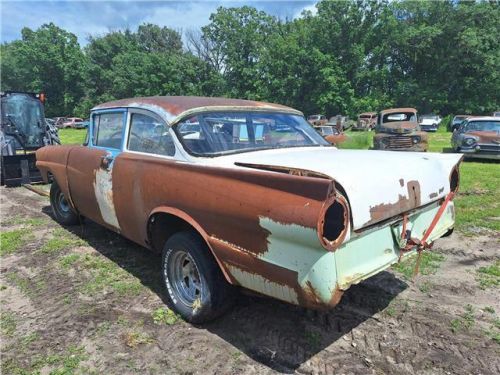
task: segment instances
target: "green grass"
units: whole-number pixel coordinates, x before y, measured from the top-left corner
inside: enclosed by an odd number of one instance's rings
[[[479,283],[481,289],[485,289],[489,287],[498,287],[500,284],[500,260],[498,260],[489,266],[481,267],[477,270],[476,275],[476,279]]]
[[[43,253],[52,253],[61,251],[61,250],[73,247],[86,245],[86,242],[70,232],[59,228],[52,233],[52,237],[46,242],[44,244],[40,250]]]
[[[49,222],[47,218],[37,218],[39,217],[30,218],[18,215],[17,215],[10,217],[6,218],[2,218],[2,225],[4,226],[19,225],[30,226],[35,227],[44,225],[48,223]]]
[[[466,234],[472,234],[482,229],[500,231],[500,163],[476,162],[472,162],[466,161],[461,164],[460,171],[460,186],[458,195],[455,199],[456,211],[456,227]]]
[[[158,308],[153,312],[152,317],[155,324],[160,325],[164,324],[168,325],[172,325],[180,321],[180,317],[173,312],[173,311],[167,308]]]
[[[74,253],[67,255],[59,259],[59,263],[63,268],[67,269],[74,265],[80,258],[80,255],[75,253]]]
[[[434,274],[439,268],[442,261],[445,259],[443,255],[430,251],[423,251],[421,257],[419,269],[419,274],[426,275]],[[415,267],[417,260],[417,256],[411,256],[403,260],[397,264],[393,265],[393,269],[399,273],[402,274],[404,278],[408,280],[412,279],[414,273]]]
[[[6,311],[2,311],[0,317],[0,329],[2,333],[3,334],[7,336],[12,336],[15,332],[17,327],[15,318],[13,313]]]
[[[58,133],[61,141],[61,144],[78,144],[82,145],[85,140],[86,134],[87,133],[86,129],[75,129],[70,128],[66,129],[59,129]]]
[[[465,312],[458,318],[454,319],[450,321],[450,328],[453,333],[457,333],[457,332],[465,330],[469,330],[475,323],[475,318],[474,309],[472,305],[468,304],[465,308]]]
[[[374,132],[362,131],[346,131],[345,133],[347,137],[345,141],[340,143],[338,146],[341,149],[367,149],[371,147],[373,143],[373,138]]]
[[[11,254],[15,252],[19,249],[27,242],[28,238],[31,234],[25,229],[18,229],[14,230],[0,233],[0,256]]]
[[[84,270],[90,274],[89,278],[82,288],[82,292],[89,295],[94,295],[108,289],[112,290],[122,296],[137,295],[145,288],[138,279],[128,273],[115,263],[101,256],[87,254],[78,258],[67,257],[61,260],[64,265],[69,263],[82,270]]]

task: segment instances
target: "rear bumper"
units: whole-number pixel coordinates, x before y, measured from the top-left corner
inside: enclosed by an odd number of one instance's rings
[[[398,216],[357,232],[351,232],[351,239],[334,251],[327,251],[319,245],[316,230],[295,225],[284,225],[261,217],[260,225],[271,233],[267,252],[257,255],[246,252],[227,243],[212,243],[214,247],[225,247],[226,255],[223,260],[234,283],[262,294],[294,304],[311,308],[326,309],[334,307],[339,301],[344,291],[350,287],[386,269],[398,261],[401,247],[398,239],[401,238],[402,217]],[[407,229],[412,230],[412,237],[421,239],[438,211],[442,199],[408,213]],[[429,243],[442,236],[454,226],[454,204],[450,201],[441,217],[428,239]]]
[[[345,290],[352,285],[360,282],[365,279],[386,269],[398,261],[400,254],[400,242],[402,227],[402,217],[398,217],[379,227],[375,226],[357,236],[352,236],[350,241],[336,251],[335,256],[339,290]],[[439,201],[417,210],[409,214],[407,229],[411,230],[413,238],[421,239],[438,211],[441,201]],[[451,200],[447,205],[443,214],[428,238],[428,244],[441,237],[454,227],[455,216],[454,205]],[[415,249],[404,255],[407,256],[417,250]]]

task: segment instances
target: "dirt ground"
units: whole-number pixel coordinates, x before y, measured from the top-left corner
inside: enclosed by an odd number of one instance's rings
[[[87,220],[83,225],[66,230],[52,220],[48,199],[22,188],[9,189],[1,188],[2,233],[17,231],[17,244],[1,257],[0,293],[2,313],[2,374],[42,373],[67,374],[76,373],[117,374],[139,373],[218,374],[262,374],[278,372],[309,374],[500,374],[500,296],[498,285],[481,284],[478,269],[491,265],[500,258],[500,235],[493,233],[472,238],[455,234],[436,243],[433,251],[441,255],[437,271],[409,281],[393,270],[382,273],[350,289],[336,308],[328,313],[312,312],[270,299],[241,294],[235,307],[221,319],[203,326],[194,326],[181,321],[164,306],[160,276],[160,257]]]

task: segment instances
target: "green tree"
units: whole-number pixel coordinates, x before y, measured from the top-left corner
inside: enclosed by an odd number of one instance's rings
[[[47,97],[46,112],[48,116],[64,115],[71,114],[78,101],[83,97],[84,93],[83,73],[87,64],[86,59],[79,46],[76,36],[51,23],[43,25],[35,31],[23,27],[21,40],[2,45],[2,89],[41,92],[45,92]]]

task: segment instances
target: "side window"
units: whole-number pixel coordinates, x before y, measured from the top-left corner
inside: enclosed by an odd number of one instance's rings
[[[155,119],[154,117],[139,113],[133,113],[131,116],[128,143],[128,150],[132,151],[169,156],[173,156],[175,153],[175,146],[168,128],[161,122]]]
[[[117,149],[121,148],[123,137],[123,118],[124,114],[120,112],[121,113],[105,113],[94,115],[93,142],[94,146]]]

